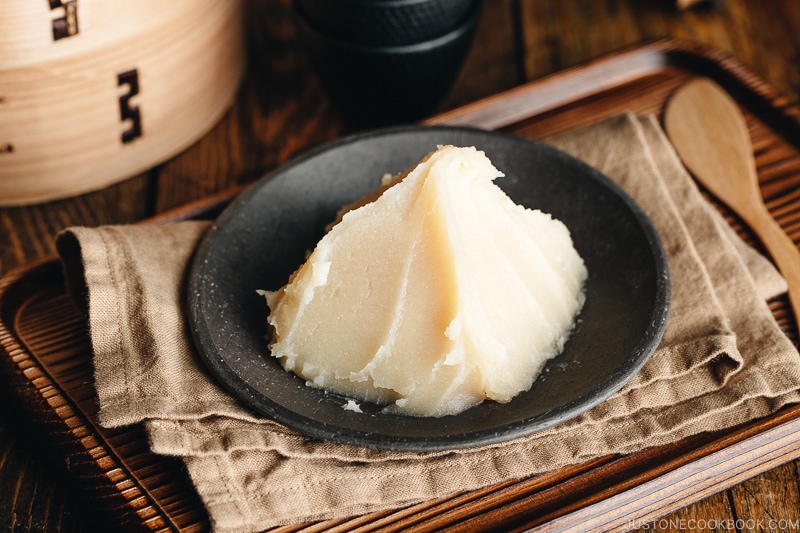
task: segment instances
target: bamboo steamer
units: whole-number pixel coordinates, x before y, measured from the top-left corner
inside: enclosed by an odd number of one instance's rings
[[[244,49],[240,0],[71,0],[2,0],[0,8],[0,205],[19,205],[57,199],[99,189],[148,169],[186,148],[210,129],[233,102],[244,70]]]

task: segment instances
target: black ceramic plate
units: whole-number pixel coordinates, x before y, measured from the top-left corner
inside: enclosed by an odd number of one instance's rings
[[[619,389],[646,362],[662,336],[669,307],[670,287],[666,256],[654,229],[639,207],[610,180],[572,157],[541,144],[507,134],[462,128],[414,126],[379,130],[338,140],[305,154],[258,181],[225,210],[201,242],[190,269],[187,298],[189,322],[199,355],[222,386],[252,409],[308,436],[377,448],[414,451],[446,450],[496,443],[534,432],[582,413]],[[414,164],[440,144],[474,146],[483,151],[506,176],[495,181],[515,202],[553,214],[567,225],[588,268],[587,299],[577,327],[561,355],[553,359],[531,388],[505,405],[487,401],[456,416],[425,418],[380,413],[379,407],[362,404],[363,414],[342,409],[346,398],[304,385],[303,380],[285,371],[267,351],[267,305],[256,289],[278,290],[314,246],[341,206],[374,190],[385,173],[398,173]]]

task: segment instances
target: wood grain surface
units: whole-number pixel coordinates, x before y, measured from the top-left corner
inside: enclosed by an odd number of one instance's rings
[[[244,185],[307,148],[356,129],[343,121],[341,114],[331,106],[309,71],[294,30],[288,0],[250,0],[246,3],[249,46],[248,74],[233,107],[209,134],[175,158],[151,170],[102,191],[47,204],[0,209],[0,274],[53,252],[54,235],[66,226],[131,223],[237,185]],[[795,103],[800,99],[800,3],[795,0],[727,0],[681,12],[669,0],[487,0],[473,47],[462,72],[440,110],[451,109],[655,37],[674,37],[711,45],[732,54]],[[85,495],[71,487],[68,464],[52,453],[41,437],[19,413],[12,391],[2,390],[0,402],[0,531],[26,532],[31,531],[81,532],[115,530],[87,507]],[[709,531],[800,530],[800,464],[794,460],[684,508],[654,523],[638,524],[642,530],[672,531],[689,530],[689,523],[707,525]],[[785,187],[780,168],[772,168],[776,187]]]

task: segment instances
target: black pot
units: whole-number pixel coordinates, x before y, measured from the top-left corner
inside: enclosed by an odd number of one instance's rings
[[[412,44],[433,39],[446,34],[459,27],[471,14],[480,0],[297,0],[296,5],[309,23],[322,33],[335,39],[360,44],[394,46]]]
[[[298,8],[295,13],[298,29],[313,70],[334,104],[341,109],[350,121],[363,126],[377,126],[410,122],[426,116],[445,98],[461,68],[471,43],[480,12],[480,2],[474,3],[471,13],[454,29],[433,39],[412,44],[396,46],[374,46],[362,45],[334,38],[317,29]]]

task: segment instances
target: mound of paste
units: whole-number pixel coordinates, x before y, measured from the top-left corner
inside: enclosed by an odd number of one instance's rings
[[[432,153],[369,202],[345,213],[323,238],[286,286],[266,295],[270,311],[268,321],[273,330],[271,353],[286,369],[306,379],[309,385],[333,391],[354,399],[383,404],[393,412],[419,416],[444,416],[458,413],[487,399],[505,403],[529,388],[547,361],[561,352],[585,300],[583,288],[588,273],[565,225],[547,214],[517,205],[492,181],[502,175],[482,152],[470,147],[445,146]]]

